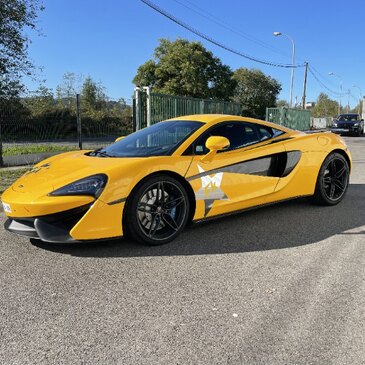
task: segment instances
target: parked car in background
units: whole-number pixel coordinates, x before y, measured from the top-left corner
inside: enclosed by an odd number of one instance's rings
[[[360,136],[364,133],[364,121],[359,114],[351,113],[346,114],[340,114],[334,121],[331,130],[334,133],[341,134],[352,134]]]

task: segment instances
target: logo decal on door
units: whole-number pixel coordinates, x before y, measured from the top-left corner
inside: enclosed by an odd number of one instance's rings
[[[228,198],[224,192],[221,188],[221,185],[223,177],[223,172],[219,172],[211,176],[209,175],[202,176],[200,177],[202,185],[200,189],[195,193],[196,200],[203,200],[205,204],[205,212],[204,217],[206,217],[212,207],[215,200],[228,200]],[[205,172],[203,168],[198,165],[198,167],[200,174],[204,174]]]

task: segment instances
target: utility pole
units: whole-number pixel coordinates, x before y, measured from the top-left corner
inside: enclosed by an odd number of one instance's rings
[[[306,109],[305,104],[306,106],[306,92],[307,78],[308,66],[308,62],[305,62],[305,68],[304,79],[303,88],[302,105],[302,109]]]
[[[82,150],[82,133],[81,120],[81,116],[80,99],[80,95],[78,94],[76,94],[76,98],[77,116],[77,131],[78,139],[79,149]]]
[[[348,89],[348,98],[347,109],[347,113],[351,112],[350,111],[350,105],[349,102],[350,104],[349,98],[350,100],[350,89]]]

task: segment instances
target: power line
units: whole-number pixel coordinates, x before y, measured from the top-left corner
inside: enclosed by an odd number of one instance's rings
[[[171,20],[177,24],[193,33],[211,43],[219,47],[237,55],[255,62],[275,67],[289,68],[293,68],[304,67],[304,64],[297,65],[285,64],[276,63],[264,60],[259,59],[236,50],[216,40],[194,28],[185,23],[174,16],[168,13],[164,10],[155,4],[148,0],[140,0],[145,4],[159,13],[164,16]]]
[[[313,71],[316,72],[317,76],[321,78],[322,78],[323,82],[324,82],[331,85],[331,87],[334,87],[338,85],[333,82],[335,80],[332,78],[327,77],[329,76],[325,76],[320,72],[312,65],[311,66]]]
[[[244,32],[240,29],[217,17],[211,13],[188,0],[184,1],[199,10],[196,10],[179,0],[174,0],[175,2],[206,19],[239,36],[258,45],[271,51],[284,56],[289,57],[288,54],[277,49],[247,33]]]
[[[309,71],[317,82],[329,92],[337,96],[345,96],[348,94],[346,93],[340,93],[331,89],[320,80],[314,72],[314,71],[310,65],[309,68],[308,66]]]

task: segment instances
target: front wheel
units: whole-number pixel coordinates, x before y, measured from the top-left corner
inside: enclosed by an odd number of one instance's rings
[[[319,172],[317,180],[315,192],[312,198],[312,202],[322,205],[336,205],[343,199],[348,187],[349,181],[349,165],[346,159],[340,153],[331,153],[324,161]]]
[[[167,243],[176,238],[186,225],[189,214],[189,202],[187,194],[181,183],[177,180],[167,175],[157,175],[147,180],[138,187],[127,203],[125,219],[126,230],[132,238],[139,242],[151,245],[159,245]]]

